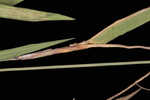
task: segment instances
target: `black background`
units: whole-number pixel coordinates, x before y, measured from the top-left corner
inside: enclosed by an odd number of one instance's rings
[[[29,8],[51,12],[59,13],[76,18],[76,21],[52,21],[35,23],[29,22],[19,21],[4,19],[0,19],[1,34],[0,45],[1,45],[0,49],[6,49],[24,45],[34,43],[36,43],[74,37],[76,39],[66,43],[53,47],[53,48],[65,46],[75,42],[80,42],[88,39],[115,21],[137,11],[150,6],[150,0],[144,0],[134,1],[128,0],[120,1],[114,0],[112,3],[110,0],[88,1],[82,1],[50,0],[25,0],[25,1],[16,6],[22,7]],[[10,72],[0,73],[1,98],[2,97],[14,99],[19,99],[23,98],[28,99],[38,99],[43,100],[47,99],[54,100],[71,100],[75,97],[78,100],[104,100],[107,98],[120,91],[150,70],[149,65],[131,65],[129,66],[120,66],[93,68],[64,69],[54,70],[27,71],[15,72]],[[65,54],[55,55],[38,59],[26,61],[1,62],[0,65],[1,68],[10,67],[18,67],[41,66],[52,65],[75,64],[93,63],[108,62],[131,61],[138,60],[149,60],[150,56],[150,52],[148,50],[136,49],[130,50],[115,48],[94,48],[91,49],[80,51]],[[150,46],[149,37],[150,29],[149,31],[150,22],[122,36],[110,42],[128,45],[141,45]],[[135,100],[149,100],[144,98],[148,98],[150,93],[145,91],[141,91],[137,96],[132,99]],[[150,88],[148,84],[148,78],[141,83],[145,87]]]

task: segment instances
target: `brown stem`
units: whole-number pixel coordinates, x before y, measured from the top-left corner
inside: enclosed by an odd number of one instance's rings
[[[136,84],[137,86],[143,90],[148,91],[150,91],[150,89],[148,88],[146,88],[138,84]]]
[[[12,60],[22,60],[33,59],[46,56],[54,55],[56,54],[67,53],[75,51],[83,50],[85,49],[97,47],[108,48],[113,48],[115,47],[129,49],[133,49],[138,48],[150,50],[150,47],[142,46],[129,46],[117,44],[92,44],[85,42],[80,42],[82,43],[75,44],[65,47],[53,49],[49,49],[33,53],[24,55],[22,56],[20,56],[15,59]]]
[[[29,54],[28,54],[21,56],[17,57],[16,61],[17,60],[25,60],[38,58],[46,56],[55,55],[56,54],[67,53],[71,52],[85,49],[90,48],[86,45],[78,44],[74,45],[71,45],[67,47],[58,48],[54,49],[49,49],[37,52]]]
[[[128,100],[132,98],[134,96],[141,91],[141,88],[140,88],[135,91],[131,93],[126,96],[121,97],[116,99],[117,100]]]
[[[150,75],[150,72],[149,72],[143,76],[130,85],[126,88],[120,92],[111,97],[110,97],[106,100],[112,100],[124,93],[133,87],[138,83],[145,79],[146,78]]]

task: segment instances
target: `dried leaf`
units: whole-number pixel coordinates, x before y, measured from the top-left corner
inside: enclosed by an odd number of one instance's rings
[[[28,21],[36,22],[41,21],[48,21],[63,20],[74,20],[73,18],[69,17],[59,14],[47,12],[34,10],[30,9],[15,7],[2,4],[0,4],[0,18],[4,18],[17,20]]]
[[[103,44],[107,43],[116,38],[136,28],[150,21],[150,7],[148,8],[146,8],[135,13],[122,19],[117,21],[100,32],[90,39],[87,41],[90,43],[99,43]]]
[[[41,43],[36,44],[32,44],[16,48],[5,50],[1,50],[0,53],[0,61],[7,61],[11,59],[13,59],[19,56],[29,53],[34,52],[38,50],[46,48],[52,46],[65,42],[74,39],[72,38],[70,39],[66,39],[53,41]]]
[[[0,4],[12,5],[12,6],[24,1],[25,0],[0,0]]]

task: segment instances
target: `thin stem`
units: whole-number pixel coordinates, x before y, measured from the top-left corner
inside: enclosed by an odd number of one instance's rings
[[[148,88],[146,88],[142,86],[137,83],[136,85],[143,90],[148,91],[150,91],[150,89]]]
[[[117,100],[129,100],[130,99],[142,90],[140,87],[139,89],[138,89],[135,91],[127,95],[116,99]]]
[[[88,46],[91,47],[98,47],[111,48],[119,48],[132,49],[137,49],[138,48],[143,49],[150,50],[150,47],[144,46],[130,46],[118,44],[92,44]]]
[[[126,88],[120,92],[109,98],[106,100],[112,100],[124,93],[133,87],[138,83],[145,79],[146,78],[150,75],[150,72],[149,72],[143,76],[130,85]]]
[[[122,62],[108,63],[100,63],[86,64],[81,64],[67,65],[60,65],[46,66],[32,67],[26,67],[12,68],[0,68],[0,72],[17,71],[21,71],[34,70],[39,70],[54,69],[59,69],[74,68],[80,68],[95,67],[101,67],[116,66],[126,65],[141,64],[150,64],[150,61],[131,61],[129,62]]]
[[[80,50],[84,50],[85,49],[98,47],[105,48],[112,48],[116,47],[118,48],[133,49],[139,48],[143,49],[150,50],[150,47],[142,46],[129,46],[118,44],[91,44],[86,42],[83,42],[75,44],[65,47],[53,49],[49,49],[33,53],[24,55],[22,56],[20,56],[12,60],[25,60],[38,58],[52,55],[64,53],[67,53]]]

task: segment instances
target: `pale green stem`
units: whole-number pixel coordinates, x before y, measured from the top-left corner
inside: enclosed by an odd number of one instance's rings
[[[120,62],[106,63],[101,63],[87,64],[81,64],[67,65],[60,65],[46,66],[34,67],[30,67],[16,68],[2,68],[1,67],[0,72],[15,71],[20,71],[35,70],[39,70],[54,69],[58,69],[73,68],[79,68],[94,67],[99,67],[114,66],[127,65],[142,64],[150,64],[150,61],[130,61],[126,62]]]

